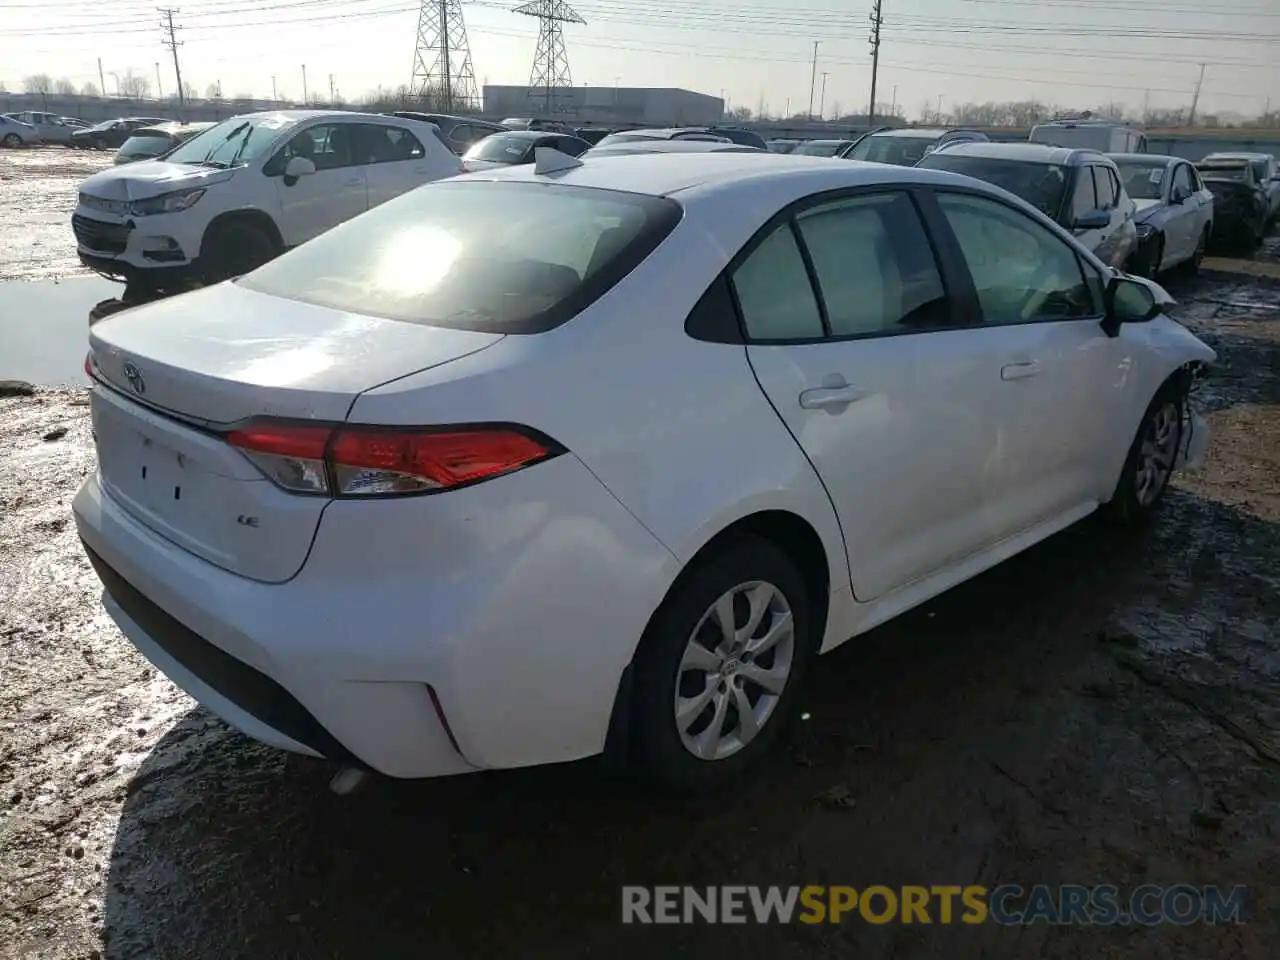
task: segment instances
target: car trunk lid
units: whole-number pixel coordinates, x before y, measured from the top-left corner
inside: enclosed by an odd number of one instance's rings
[[[253,579],[276,583],[294,576],[304,561],[328,498],[289,493],[274,485],[247,457],[222,439],[230,425],[263,416],[299,421],[344,422],[355,398],[363,391],[482,350],[503,338],[500,334],[453,330],[362,316],[249,291],[233,283],[221,285],[108,317],[92,328],[90,339],[93,376],[105,386],[93,391],[92,412],[103,487],[135,518],[163,537],[214,564]]]

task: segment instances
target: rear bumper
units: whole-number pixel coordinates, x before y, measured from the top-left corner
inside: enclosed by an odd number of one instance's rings
[[[104,583],[104,605],[129,640],[178,685],[223,719],[252,737],[278,747],[356,764],[393,777],[424,777],[573,760],[602,751],[619,683],[645,625],[678,568],[673,557],[570,454],[525,471],[449,494],[406,501],[333,502],[324,514],[307,563],[294,579],[277,585],[252,581],[213,566],[155,534],[128,514],[93,475],[83,486],[72,505],[81,538]]]

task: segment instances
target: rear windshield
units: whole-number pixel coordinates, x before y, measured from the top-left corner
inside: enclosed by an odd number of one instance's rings
[[[465,159],[472,160],[499,161],[510,163],[516,163],[524,157],[533,144],[530,138],[503,134],[493,134],[474,144],[465,154]]]
[[[797,146],[792,152],[798,154],[832,158],[846,145],[844,141],[814,141]]]
[[[1055,164],[981,157],[967,157],[942,152],[932,154],[920,162],[920,168],[943,170],[966,175],[994,184],[1021,198],[1051,218],[1056,219],[1061,208],[1070,177],[1067,168]]]
[[[1242,182],[1248,181],[1248,167],[1244,164],[1238,165],[1205,165],[1197,167],[1205,180],[1228,180]]]
[[[136,154],[152,156],[158,155],[170,149],[174,144],[174,139],[166,135],[148,135],[146,136],[134,136],[125,141],[120,150],[121,154],[130,155]]]
[[[272,261],[238,281],[253,290],[340,310],[435,326],[500,333],[533,333],[547,330],[577,315],[638,265],[674,229],[683,211],[669,199],[615,191],[547,183],[457,180],[429,184],[379,206]]]
[[[912,167],[937,145],[937,141],[922,137],[901,137],[878,135],[866,136],[846,155],[846,159],[885,163]]]

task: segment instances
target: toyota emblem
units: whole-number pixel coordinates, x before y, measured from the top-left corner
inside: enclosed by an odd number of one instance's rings
[[[141,372],[132,361],[126,361],[123,366],[123,374],[134,392],[138,394],[144,394],[146,389],[144,380]]]

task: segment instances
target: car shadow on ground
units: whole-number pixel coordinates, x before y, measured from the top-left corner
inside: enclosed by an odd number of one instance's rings
[[[788,745],[751,780],[719,796],[683,801],[661,797],[604,774],[594,762],[422,782],[377,781],[346,799],[327,792],[330,764],[280,755],[234,734],[199,709],[165,735],[130,784],[105,883],[106,957],[519,957],[713,955],[729,948],[744,956],[1068,956],[1053,946],[1077,935],[1093,937],[1090,957],[1108,934],[1049,928],[875,926],[856,921],[834,926],[621,926],[622,884],[869,884],[1257,882],[1276,876],[1266,836],[1280,825],[1280,781],[1267,764],[1149,682],[1110,653],[1115,644],[1134,657],[1193,613],[1234,624],[1244,615],[1274,618],[1278,601],[1240,571],[1280,569],[1280,528],[1229,507],[1175,491],[1157,527],[1143,534],[1120,534],[1093,518],[822,659],[803,700],[805,713]],[[1241,831],[1233,844],[1208,847],[1192,825],[1208,791],[1234,807]],[[1118,941],[1126,956],[1158,956],[1162,931]],[[1251,663],[1253,686],[1280,680],[1274,635],[1264,667]],[[1223,929],[1176,929],[1170,936],[1220,938]],[[1118,614],[1139,634],[1153,623],[1151,636],[1115,635]],[[1231,670],[1218,709],[1230,713]]]

